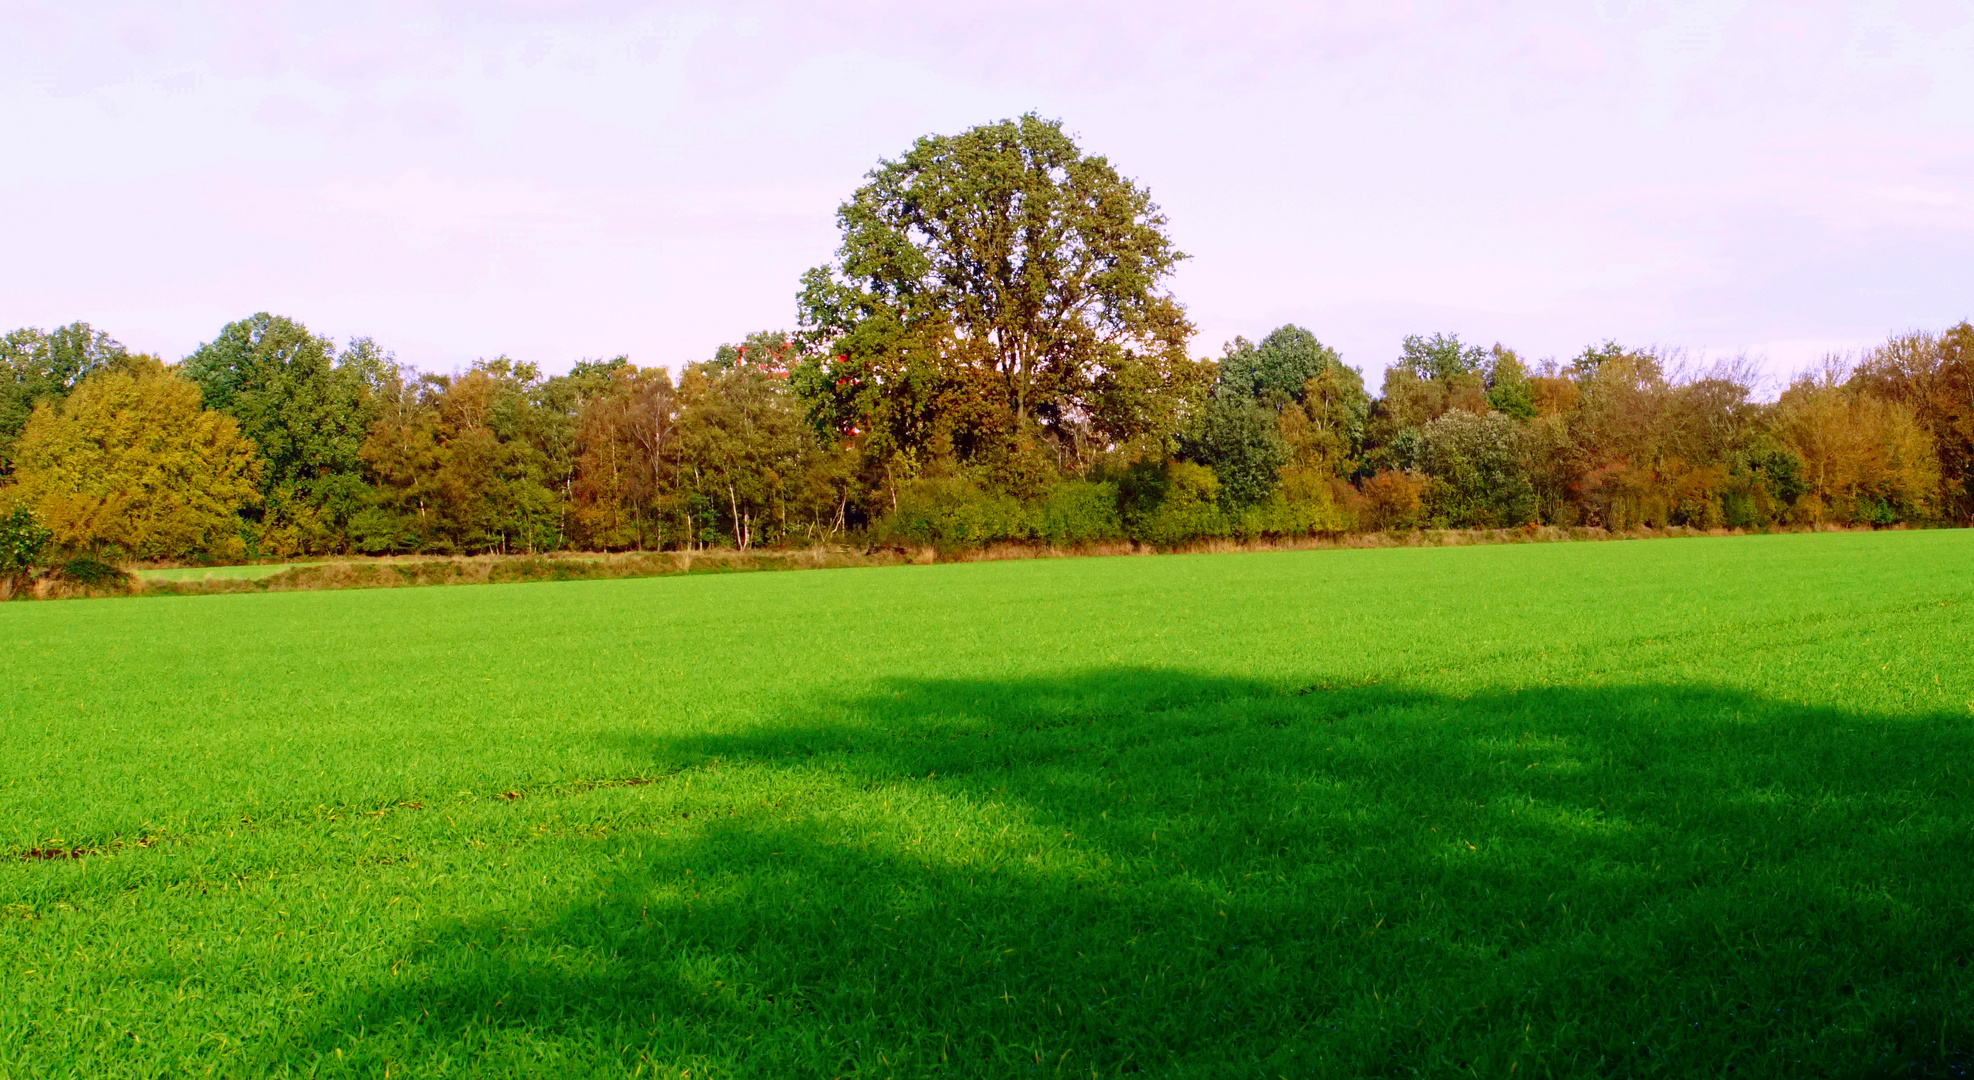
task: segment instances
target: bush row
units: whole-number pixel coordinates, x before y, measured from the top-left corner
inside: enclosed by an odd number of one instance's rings
[[[945,552],[1008,542],[1035,542],[1057,547],[1127,540],[1167,548],[1210,538],[1253,539],[1341,534],[1354,526],[1357,516],[1339,501],[1339,490],[1349,486],[1312,471],[1285,470],[1281,483],[1264,499],[1244,506],[1228,502],[1213,470],[1187,461],[1136,464],[1114,480],[1059,480],[1039,499],[1024,501],[964,476],[919,479],[899,486],[896,508],[872,525],[873,544],[932,548]]]

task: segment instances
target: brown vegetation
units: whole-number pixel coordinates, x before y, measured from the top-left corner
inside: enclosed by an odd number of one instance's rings
[[[1024,542],[997,542],[961,549],[886,546],[868,549],[823,546],[743,552],[727,549],[669,552],[459,556],[439,559],[415,557],[352,558],[302,565],[258,579],[216,577],[182,581],[125,576],[113,582],[87,585],[49,574],[33,579],[17,592],[17,598],[72,599],[123,596],[192,595],[591,580],[963,562],[1172,554],[1242,553],[1682,538],[1745,535],[1743,530],[1673,526],[1611,530],[1598,527],[1529,525],[1510,529],[1418,529],[1245,539],[1218,536],[1165,547],[1122,540],[1058,545]],[[1780,527],[1777,532],[1848,531],[1849,526],[1827,524]]]

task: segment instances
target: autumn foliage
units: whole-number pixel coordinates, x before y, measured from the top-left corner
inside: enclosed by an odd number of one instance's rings
[[[144,558],[174,557],[196,550],[227,558],[243,555],[239,512],[259,501],[256,486],[263,460],[231,416],[201,408],[198,388],[159,365],[147,371],[106,370],[85,380],[64,401],[35,409],[15,450],[16,472],[12,498],[36,513],[60,546]]]
[[[997,543],[1178,545],[1422,529],[1744,529],[1974,522],[1974,325],[1899,336],[1862,356],[1830,361],[1767,400],[1750,364],[1682,364],[1679,354],[1602,342],[1566,359],[1533,360],[1443,334],[1406,337],[1377,390],[1310,330],[1292,325],[1228,344],[1217,360],[1190,354],[1191,325],[1169,286],[1179,253],[1149,192],[1073,142],[1058,123],[1030,116],[918,142],[899,160],[882,162],[838,212],[844,239],[833,260],[803,276],[796,332],[759,332],[675,370],[588,359],[553,377],[533,363],[496,356],[451,373],[418,372],[364,338],[340,348],[294,320],[261,312],[228,325],[176,367],[135,355],[87,324],[0,335],[0,513],[25,512],[60,551],[118,559],[228,559],[345,553],[457,553],[784,547],[831,543],[959,548]]]

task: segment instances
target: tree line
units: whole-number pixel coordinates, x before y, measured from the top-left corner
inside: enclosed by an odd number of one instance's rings
[[[802,276],[794,330],[755,333],[677,372],[616,359],[580,362],[562,376],[502,356],[449,375],[415,370],[363,337],[339,347],[294,319],[262,313],[231,323],[177,364],[133,352],[86,323],[0,336],[0,572],[25,565],[45,549],[115,559],[229,559],[349,553],[465,553],[777,546],[845,542],[962,546],[1002,541],[1176,545],[1211,537],[1256,538],[1431,527],[1572,526],[1742,528],[1811,524],[1967,523],[1974,515],[1974,325],[1899,336],[1860,357],[1798,377],[1774,402],[1759,401],[1748,365],[1689,366],[1672,355],[1605,342],[1559,362],[1439,334],[1408,337],[1377,393],[1309,330],[1293,325],[1229,344],[1217,360],[1190,356],[1193,328],[1166,282],[1182,258],[1150,193],[1034,115],[920,141],[874,170],[837,213],[843,241],[833,261]]]

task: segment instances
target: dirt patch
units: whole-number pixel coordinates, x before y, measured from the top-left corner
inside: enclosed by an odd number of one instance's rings
[[[17,857],[23,860],[54,860],[77,859],[93,853],[93,849],[84,847],[64,848],[55,847],[47,848],[37,847],[18,852]]]

